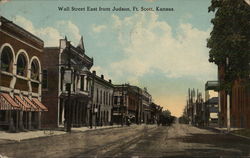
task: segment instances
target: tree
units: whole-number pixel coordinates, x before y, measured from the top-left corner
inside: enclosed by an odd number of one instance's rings
[[[210,48],[209,55],[209,61],[214,63],[220,66],[225,68],[225,73],[224,82],[222,85],[222,89],[230,90],[233,82],[235,79],[248,77],[250,68],[250,28],[250,6],[243,0],[212,0],[209,8],[209,12],[216,12],[214,18],[210,21],[214,26],[212,32],[209,34],[211,35],[207,42],[207,47]],[[226,63],[228,57],[228,66]]]
[[[161,113],[160,117],[160,121],[162,125],[169,125],[170,126],[173,122],[174,124],[175,119],[177,118],[173,116],[172,116],[170,111],[169,110],[165,110]]]

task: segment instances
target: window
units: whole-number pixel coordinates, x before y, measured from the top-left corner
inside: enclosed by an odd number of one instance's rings
[[[47,70],[43,70],[42,78],[43,76],[42,83],[42,88],[47,89],[48,87],[48,71]]]
[[[110,95],[109,93],[108,98],[109,96],[109,100],[108,104],[110,105],[111,100]]]
[[[120,104],[123,105],[123,96],[120,96]]]
[[[86,83],[86,91],[88,91],[88,85],[89,83],[87,78]]]
[[[99,98],[99,92],[97,87],[97,92],[96,101],[98,104]]]
[[[2,71],[11,72],[12,70],[13,57],[12,52],[10,48],[10,47],[5,46],[3,49],[1,56],[1,69]]]
[[[102,91],[100,91],[100,102],[102,105]]]
[[[81,76],[81,77],[80,90],[83,91],[84,91],[84,83],[85,85],[84,80],[84,76]]]
[[[35,80],[39,80],[39,66],[37,61],[35,60],[33,60],[31,66],[31,79]]]
[[[114,96],[114,104],[117,104],[118,102],[118,96]]]
[[[103,104],[107,103],[106,102],[105,98],[106,100],[106,94],[104,90],[103,93]]]
[[[17,64],[17,75],[24,76],[26,76],[27,72],[26,74],[27,69],[26,71],[27,63],[27,62],[24,55],[22,54],[21,53],[18,57]]]

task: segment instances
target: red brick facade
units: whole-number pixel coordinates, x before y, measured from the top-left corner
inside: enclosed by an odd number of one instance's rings
[[[43,53],[44,42],[40,39],[12,22],[0,16],[1,25],[0,26],[0,62],[1,66],[0,73],[0,94],[4,94],[2,96],[9,96],[9,102],[2,97],[0,103],[0,109],[1,115],[0,122],[8,122],[10,130],[11,126],[15,126],[15,131],[26,129],[41,128],[41,116],[43,111],[47,111],[47,109],[43,110],[40,106],[41,105],[39,100],[41,100],[41,92],[42,78],[41,71],[42,67],[41,60]],[[2,107],[13,104],[15,102],[19,105],[19,109],[16,111],[10,108],[10,110],[6,111]],[[39,105],[33,102],[36,100]]]
[[[244,128],[250,128],[250,87],[246,86],[246,83],[249,83],[249,80],[245,80],[239,79],[234,81],[232,88],[232,92],[230,98],[230,121],[231,127]],[[221,124],[224,126],[228,125],[227,124],[227,98],[226,93],[224,90],[220,91],[220,95],[221,115]],[[222,82],[223,80],[224,75],[224,71],[223,67],[219,67],[219,78]]]
[[[58,121],[58,104],[59,78],[59,52],[60,54],[59,49],[58,47],[54,48],[45,48],[44,51],[45,54],[42,61],[44,66],[43,68],[43,72],[46,73],[47,77],[46,85],[43,85],[42,95],[43,95],[42,101],[45,105],[49,105],[48,106],[49,111],[42,117],[42,126],[47,127],[57,127]],[[44,78],[44,82],[46,80],[45,76]]]

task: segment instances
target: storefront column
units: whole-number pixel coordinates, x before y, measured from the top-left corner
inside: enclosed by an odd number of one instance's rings
[[[79,122],[79,127],[83,126],[82,125],[82,119],[81,115],[82,117],[81,112],[82,114],[81,102],[79,102],[78,105],[79,109],[78,114],[79,120],[78,124]]]
[[[62,107],[62,111],[61,120],[61,124],[64,125],[65,121],[65,100],[61,99],[58,101],[62,102],[59,104],[63,105],[60,107]]]
[[[14,122],[12,115],[12,111],[10,109],[8,112],[7,110],[8,116],[9,128],[9,132],[14,132],[15,131]]]
[[[19,111],[16,110],[15,112],[16,118],[15,122],[16,122],[15,126],[16,132],[18,131],[19,123]]]
[[[22,132],[24,130],[23,119],[23,111],[20,111],[19,114],[19,128]]]
[[[71,111],[72,113],[72,117],[71,115],[72,119],[72,124],[74,127],[75,123],[75,101],[72,101],[72,106],[71,104],[72,108],[71,106],[72,110]]]
[[[32,111],[28,112],[28,130],[31,130],[32,126],[32,122],[30,121],[32,121],[31,116],[32,118],[32,112],[30,112]]]
[[[79,127],[79,121],[80,123],[79,118],[80,120],[79,115],[79,110],[80,112],[79,107],[79,101],[76,101],[76,126]]]
[[[38,129],[41,129],[41,113],[43,112],[39,111],[38,114],[37,122],[38,126]]]

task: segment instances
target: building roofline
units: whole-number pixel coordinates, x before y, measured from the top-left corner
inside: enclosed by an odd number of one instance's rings
[[[43,44],[44,46],[44,41],[35,35],[21,27],[16,24],[12,21],[11,21],[4,17],[0,15],[0,22],[3,22],[4,23],[13,25],[14,27],[26,33],[32,37],[36,40],[37,40]],[[2,25],[1,23],[0,27]]]
[[[95,79],[97,79],[97,80],[106,84],[107,84],[113,88],[115,86],[113,84],[106,80],[95,74],[94,75]]]

